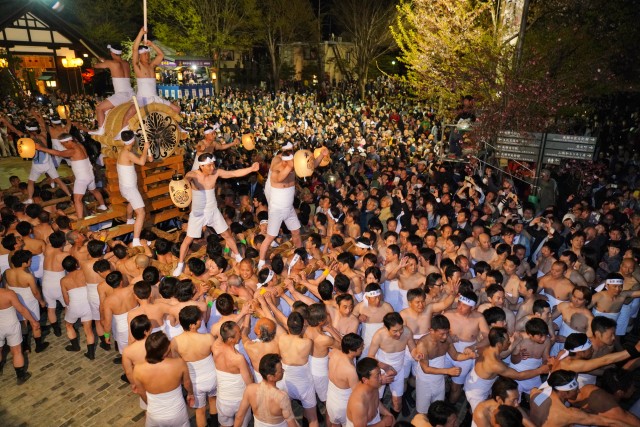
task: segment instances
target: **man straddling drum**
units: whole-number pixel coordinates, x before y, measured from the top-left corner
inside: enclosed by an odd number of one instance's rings
[[[215,168],[215,160],[212,154],[204,153],[198,159],[200,167],[198,171],[190,171],[185,176],[192,186],[192,204],[188,222],[187,234],[181,246],[179,262],[172,276],[179,276],[182,272],[187,251],[193,240],[201,237],[203,226],[212,226],[216,232],[225,239],[227,246],[235,260],[239,262],[242,258],[238,251],[235,241],[218,207],[215,192],[215,186],[218,178],[226,179],[242,177],[259,169],[259,164],[255,163],[250,167],[232,171],[228,171]]]
[[[100,58],[98,63],[93,66],[97,69],[110,69],[114,91],[114,94],[97,105],[96,110],[97,130],[89,132],[89,134],[97,136],[103,135],[105,130],[104,126],[107,113],[112,109],[122,104],[129,102],[135,94],[130,82],[130,64],[121,57],[122,51],[122,47],[117,44],[107,46],[111,55],[111,59],[106,59]]]
[[[149,144],[146,139],[144,146],[140,155],[133,153],[134,142],[136,141],[133,131],[128,130],[121,133],[121,138],[124,144],[118,156],[117,165],[117,170],[120,193],[128,201],[127,210],[127,224],[134,224],[132,247],[141,246],[140,239],[140,235],[143,227],[145,216],[145,204],[139,191],[137,183],[137,174],[135,169],[135,165],[144,166],[147,161],[153,161],[152,156],[148,155]],[[135,211],[135,220],[133,220],[133,214]]]
[[[71,167],[75,177],[73,189],[76,214],[79,220],[84,218],[84,206],[82,200],[87,190],[91,192],[99,204],[98,210],[103,211],[107,210],[102,194],[96,188],[93,168],[86,151],[83,145],[79,143],[69,134],[60,134],[59,141],[65,149],[64,151],[49,149],[40,145],[36,145],[36,149],[45,153],[65,158],[71,158]]]
[[[299,221],[293,205],[295,194],[295,177],[293,157],[293,144],[288,140],[282,147],[281,152],[273,158],[265,186],[265,193],[268,203],[268,223],[267,234],[260,248],[258,270],[264,267],[267,251],[278,234],[283,221],[292,234],[292,239],[296,248],[303,248],[300,232],[301,225]],[[319,157],[314,160],[314,168],[320,164],[323,158],[329,154],[328,149],[323,148]]]

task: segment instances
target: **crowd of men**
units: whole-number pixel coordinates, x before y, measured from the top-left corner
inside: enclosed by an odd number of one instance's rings
[[[391,426],[409,419],[414,426],[455,426],[467,417],[477,426],[640,426],[632,374],[640,360],[640,347],[634,334],[640,302],[640,214],[637,210],[637,168],[614,165],[616,187],[608,185],[606,172],[586,190],[563,197],[551,170],[542,171],[539,198],[527,200],[511,177],[474,158],[472,162],[446,162],[434,155],[440,129],[425,106],[405,101],[393,106],[394,84],[383,79],[376,84],[377,95],[361,103],[348,99],[348,91],[330,91],[327,100],[296,92],[227,91],[217,100],[181,101],[181,109],[197,140],[193,169],[185,175],[194,190],[191,211],[181,230],[171,234],[144,228],[145,206],[136,181],[136,165],[145,165],[148,146],[136,153],[134,132],[124,130],[117,165],[121,193],[129,202],[127,221],[136,225],[131,239],[105,241],[105,233],[74,229],[73,222],[86,216],[85,192],[95,199],[98,211],[108,208],[92,167],[90,137],[74,119],[66,122],[36,107],[0,119],[10,132],[36,139],[37,150],[27,184],[14,176],[2,199],[0,257],[0,339],[3,369],[10,352],[19,385],[30,379],[23,359],[34,337],[36,357],[47,358],[45,337],[61,339],[63,322],[70,353],[82,352],[93,361],[98,347],[121,354],[115,359],[147,414],[147,426],[189,426],[189,408],[194,408],[197,426],[219,426],[297,426],[291,401],[297,401],[309,426]],[[309,180],[296,180],[293,157],[299,147],[322,148],[314,162],[315,174]],[[55,170],[66,158],[75,175],[71,191]],[[249,130],[256,136],[257,151],[241,150],[236,137]],[[73,195],[74,209],[45,203],[56,195]],[[461,104],[459,116],[474,116],[472,98]],[[114,99],[98,107],[98,125],[109,107]],[[45,173],[51,181],[38,182]]]

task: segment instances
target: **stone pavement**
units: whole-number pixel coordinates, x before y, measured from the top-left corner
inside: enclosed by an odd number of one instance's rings
[[[111,363],[117,354],[114,350],[108,352],[98,347],[96,351],[96,359],[91,361],[83,356],[86,346],[82,332],[80,332],[82,351],[77,353],[67,352],[64,348],[68,343],[63,327],[63,335],[59,338],[50,333],[46,339],[51,345],[43,352],[38,354],[32,353],[29,357],[29,371],[33,375],[23,386],[17,386],[15,375],[10,356],[0,380],[0,425],[9,427],[34,426],[60,427],[65,426],[144,426],[144,412],[139,407],[137,396],[132,393],[129,385],[120,380],[120,376],[123,372],[121,366]]]
[[[9,177],[15,175],[19,177],[21,181],[26,182],[28,178],[31,166],[31,161],[26,161],[18,157],[7,157],[5,158],[0,158],[0,188],[5,188],[9,187]],[[64,162],[58,169],[59,176],[64,177],[72,175],[70,167]]]

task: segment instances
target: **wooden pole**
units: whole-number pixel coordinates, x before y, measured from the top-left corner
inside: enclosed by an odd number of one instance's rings
[[[143,24],[145,31],[148,31],[147,24],[147,0],[143,0],[143,16],[144,24]],[[144,36],[144,40],[146,46],[147,37],[147,34],[145,32]]]
[[[139,122],[140,127],[142,131],[145,144],[148,144],[148,139],[146,131],[146,129],[140,110],[137,100],[136,96],[132,97],[136,111]],[[152,156],[152,154],[149,147],[148,152],[148,156]]]

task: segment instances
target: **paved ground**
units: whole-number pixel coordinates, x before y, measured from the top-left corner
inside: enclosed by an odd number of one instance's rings
[[[26,161],[18,157],[11,157],[7,158],[0,158],[0,189],[9,187],[9,177],[16,174],[22,181],[26,182],[29,175],[31,165],[31,161]],[[58,173],[63,177],[71,175],[71,169],[64,162],[58,169]]]

